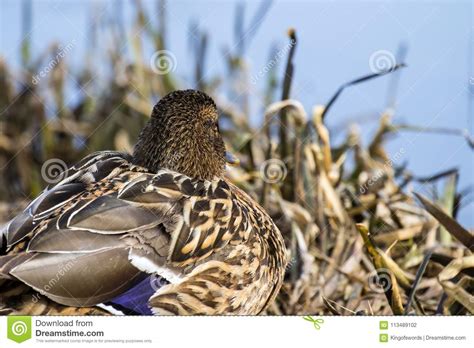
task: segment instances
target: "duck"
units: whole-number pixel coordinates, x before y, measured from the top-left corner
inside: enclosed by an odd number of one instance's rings
[[[288,257],[283,237],[269,215],[256,201],[225,177],[226,165],[236,161],[227,151],[219,129],[217,107],[212,98],[203,92],[195,90],[178,90],[166,95],[154,106],[151,116],[142,130],[131,154],[117,151],[103,151],[92,153],[63,172],[59,182],[47,188],[18,215],[5,225],[2,232],[4,242],[0,252],[0,308],[12,300],[7,293],[16,284],[45,298],[55,305],[74,309],[87,308],[113,310],[114,303],[130,309],[132,302],[136,308],[146,307],[154,315],[258,315],[265,311],[281,289]],[[151,291],[143,289],[143,285],[156,278]],[[136,288],[140,296],[130,297]]]

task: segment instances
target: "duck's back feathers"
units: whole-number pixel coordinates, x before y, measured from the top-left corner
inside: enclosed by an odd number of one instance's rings
[[[221,282],[227,290],[251,288],[260,293],[254,296],[269,297],[281,283],[285,260],[283,242],[270,218],[244,194],[223,179],[209,181],[192,179],[184,175],[164,169],[152,174],[146,169],[132,164],[130,156],[117,152],[100,152],[87,157],[66,172],[59,183],[47,189],[20,214],[9,223],[5,230],[7,245],[5,255],[0,257],[0,278],[19,280],[56,302],[70,306],[89,306],[108,301],[121,294],[141,280],[146,273],[158,274],[172,283],[158,290],[152,302],[159,312],[170,312],[170,308],[176,308],[176,313],[195,314],[220,314],[231,309],[235,312],[249,313],[248,308],[240,305],[237,299],[234,304],[216,305],[233,294],[218,291]],[[209,304],[196,307],[181,303],[183,298],[174,295],[177,291],[189,293],[193,287],[200,292],[211,291],[201,288],[203,284],[213,289],[213,296],[220,297],[214,307]],[[198,268],[204,277],[200,283],[193,283],[192,276]],[[208,294],[190,302],[209,301]],[[260,312],[262,305],[256,304],[253,312]],[[267,248],[276,248],[274,256]],[[258,280],[266,283],[258,289]],[[238,272],[235,267],[248,267]],[[228,279],[212,279],[221,275]],[[248,275],[235,278],[235,274]],[[265,298],[257,303],[267,303]]]
[[[77,164],[70,168],[59,176],[63,179],[52,187],[48,187],[34,200],[29,205],[25,210],[7,224],[4,233],[6,235],[7,245],[9,247],[19,242],[36,229],[41,221],[46,219],[51,215],[58,212],[71,201],[87,191],[91,186],[114,172],[114,170],[124,165],[130,161],[130,155],[112,151],[106,151],[104,152],[97,152],[87,156]]]

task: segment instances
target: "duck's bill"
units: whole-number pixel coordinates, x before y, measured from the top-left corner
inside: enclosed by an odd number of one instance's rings
[[[225,156],[227,164],[232,165],[230,166],[235,166],[239,165],[240,161],[237,157],[228,151],[226,151],[225,154]]]

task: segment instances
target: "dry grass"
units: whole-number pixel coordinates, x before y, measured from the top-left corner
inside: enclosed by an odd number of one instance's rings
[[[268,309],[268,314],[337,314],[341,315],[376,314],[474,314],[473,279],[474,274],[473,235],[454,220],[464,193],[457,191],[457,171],[449,171],[427,178],[418,178],[404,168],[393,167],[395,153],[389,156],[384,148],[387,137],[405,128],[392,124],[393,110],[389,109],[381,116],[379,128],[367,146],[363,147],[356,129],[351,129],[342,143],[335,146],[324,120],[330,105],[315,107],[308,116],[298,101],[289,99],[293,50],[289,54],[282,94],[284,101],[275,100],[274,95],[279,90],[275,68],[265,76],[268,87],[263,98],[267,108],[257,128],[250,125],[248,107],[248,73],[242,51],[227,56],[228,78],[202,79],[208,35],[198,30],[199,41],[195,46],[195,85],[214,97],[220,109],[222,128],[227,144],[241,160],[241,166],[229,170],[229,178],[249,193],[268,210],[283,233],[291,256],[284,285],[276,302]],[[59,48],[54,47],[35,62],[24,54],[25,69],[20,76],[11,72],[5,62],[0,62],[0,175],[1,219],[5,220],[21,208],[45,186],[41,176],[42,165],[48,158],[60,158],[70,165],[91,151],[106,149],[130,150],[151,109],[152,103],[168,92],[181,87],[172,73],[155,74],[142,50],[145,39],[153,43],[156,50],[166,50],[162,23],[156,28],[149,25],[145,11],[137,4],[136,18],[133,30],[144,34],[133,36],[128,45],[132,58],[128,62],[119,50],[111,50],[105,63],[113,72],[107,77],[96,77],[96,69],[88,58],[81,72],[73,73],[62,58],[36,86],[31,78],[52,60]],[[431,200],[421,196],[415,201],[411,187],[417,181],[434,188],[433,182],[445,182],[443,192],[433,192]],[[81,98],[73,108],[67,102],[66,86],[71,76],[78,81]],[[121,47],[123,28],[120,22],[114,21],[108,31],[116,47]],[[233,103],[222,98],[217,89],[227,88],[235,97]],[[295,33],[290,31],[290,38],[296,40]]]

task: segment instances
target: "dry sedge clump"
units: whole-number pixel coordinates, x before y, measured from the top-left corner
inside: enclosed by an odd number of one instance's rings
[[[112,69],[110,77],[99,76],[89,57],[80,73],[68,72],[67,53],[58,58],[58,46],[34,62],[24,48],[24,69],[20,75],[10,71],[6,63],[0,60],[0,174],[1,220],[5,221],[26,204],[47,184],[41,174],[46,160],[54,158],[70,164],[95,150],[112,149],[129,151],[157,99],[174,89],[192,87],[202,89],[215,98],[221,114],[221,128],[228,146],[241,160],[241,166],[229,168],[228,176],[263,205],[284,234],[290,257],[284,285],[276,301],[267,310],[268,314],[388,315],[393,314],[474,314],[473,279],[474,273],[473,234],[456,222],[455,217],[466,193],[457,188],[458,171],[448,171],[426,178],[418,178],[403,167],[394,166],[403,152],[387,154],[384,147],[387,137],[410,127],[391,124],[393,110],[389,109],[381,115],[379,128],[367,146],[363,146],[356,130],[350,129],[344,141],[335,146],[325,122],[329,109],[344,88],[388,73],[373,74],[344,85],[326,105],[315,107],[309,115],[299,101],[291,99],[290,92],[294,67],[293,60],[297,41],[295,30],[290,31],[290,44],[285,52],[287,63],[281,87],[274,66],[259,77],[268,83],[263,102],[267,105],[256,126],[251,126],[249,109],[249,73],[243,57],[245,47],[244,34],[235,52],[231,51],[226,56],[229,72],[226,76],[204,79],[205,55],[208,39],[207,34],[194,27],[194,31],[199,38],[193,46],[195,61],[195,83],[191,86],[177,82],[172,67],[163,71],[143,53],[144,39],[152,42],[156,51],[165,51],[165,7],[160,7],[158,29],[150,25],[146,13],[137,1],[136,18],[133,30],[144,34],[130,36],[130,61],[120,52],[125,30],[121,22],[113,21],[109,32],[115,47],[104,64]],[[437,181],[445,183],[444,191],[434,196],[435,200],[414,194],[412,183],[421,183],[433,190]],[[78,85],[79,101],[72,105],[68,102],[67,75],[74,77]],[[234,98],[223,99],[217,91],[225,87]],[[52,59],[56,60],[48,74],[40,74]],[[274,51],[269,57],[280,57]],[[273,97],[278,91],[281,98]]]

